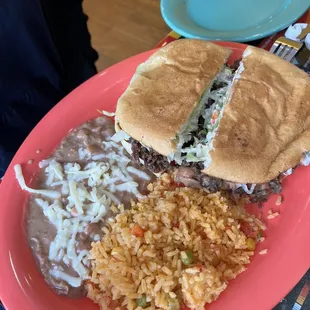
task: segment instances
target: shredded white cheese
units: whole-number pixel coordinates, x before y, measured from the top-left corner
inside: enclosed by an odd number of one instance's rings
[[[99,160],[106,158],[108,158],[106,154],[97,154],[92,156],[92,160],[96,160],[94,161]]]
[[[30,193],[37,194],[48,197],[49,198],[55,199],[60,198],[61,195],[60,192],[52,190],[39,190],[33,189],[27,186],[24,179],[21,166],[18,164],[14,166],[14,170],[15,172],[16,178],[21,188],[22,189]]]
[[[74,287],[80,286],[83,280],[88,277],[88,250],[79,251],[77,245],[77,235],[86,231],[89,224],[101,222],[112,204],[121,204],[116,195],[116,191],[125,191],[141,197],[138,188],[138,183],[134,181],[132,174],[146,180],[150,179],[147,174],[129,165],[131,161],[124,151],[123,147],[113,141],[103,142],[106,153],[91,158],[86,149],[79,148],[78,152],[81,159],[87,158],[92,160],[83,167],[77,163],[71,163],[61,164],[52,158],[40,162],[39,166],[43,168],[47,177],[46,187],[51,189],[31,189],[25,183],[20,164],[14,167],[17,179],[21,188],[26,191],[39,195],[35,201],[49,221],[55,226],[57,233],[49,248],[49,260],[64,263],[71,266],[76,272],[78,276],[74,277],[55,267],[50,273],[54,277],[62,280]],[[93,240],[98,242],[100,235],[96,234]]]
[[[251,184],[250,190],[247,185],[248,184],[237,184],[237,186],[242,188],[244,192],[250,195],[254,192],[256,185],[257,184]]]
[[[73,287],[77,287],[81,286],[82,282],[82,279],[78,277],[74,277],[67,274],[62,271],[58,270],[51,270],[50,273],[52,276],[56,278],[64,281],[71,285]]]
[[[121,130],[119,131],[112,136],[111,140],[115,142],[121,142],[122,140],[126,140],[130,138],[130,137],[125,131]]]
[[[110,112],[103,110],[97,110],[98,112],[102,114],[110,117],[114,117],[115,115],[115,113],[114,112]]]
[[[123,184],[116,185],[116,190],[121,191],[133,192],[134,189],[138,187],[138,183],[134,182],[127,182],[125,183],[121,183]]]
[[[141,178],[145,180],[150,180],[150,179],[149,175],[142,171],[131,166],[128,166],[127,171],[136,175]]]
[[[49,165],[49,163],[53,160],[51,157],[50,159],[46,159],[39,162],[39,167],[42,168],[43,168]]]
[[[83,148],[79,148],[78,150],[79,158],[80,160],[84,160],[85,159],[89,160],[91,156],[87,150]]]

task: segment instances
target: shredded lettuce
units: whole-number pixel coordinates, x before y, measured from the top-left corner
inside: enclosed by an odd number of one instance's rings
[[[292,174],[293,173],[293,169],[291,168],[288,169],[288,170],[282,173],[284,176],[288,176]]]
[[[310,164],[310,151],[306,151],[308,152],[304,152],[304,154],[300,162],[301,165],[304,166],[309,166]]]
[[[195,110],[185,128],[182,129],[178,137],[177,152],[169,157],[170,160],[174,160],[177,164],[181,165],[183,160],[189,163],[194,162],[203,162],[205,167],[210,166],[211,159],[209,154],[213,147],[212,142],[217,133],[218,127],[223,114],[224,109],[234,75],[233,70],[226,66],[218,75],[214,83],[215,84],[224,84],[223,87],[210,91],[210,89],[204,93],[199,103],[199,107]],[[199,138],[193,137],[193,133],[199,129],[198,121],[201,116],[204,118],[204,123],[203,127],[199,132]],[[209,101],[210,98],[214,101],[212,105],[206,109],[206,105]],[[191,142],[190,147],[185,145]]]
[[[192,139],[192,132],[193,132],[198,129],[198,121],[204,110],[205,103],[207,102],[210,93],[208,89],[202,96],[197,108],[195,109],[185,127],[183,127],[177,137],[177,149],[175,153],[168,156],[168,160],[173,161],[175,161],[177,164],[181,165],[183,159],[186,158],[186,153],[184,156],[183,152],[184,144],[188,142]]]

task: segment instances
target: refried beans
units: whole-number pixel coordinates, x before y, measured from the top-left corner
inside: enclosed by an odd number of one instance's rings
[[[87,254],[93,241],[101,239],[103,233],[102,228],[113,214],[109,207],[113,204],[118,205],[119,201],[125,208],[130,206],[130,201],[140,195],[146,194],[146,186],[154,180],[154,175],[137,164],[131,162],[121,145],[110,138],[114,135],[114,124],[112,120],[104,115],[85,123],[68,134],[48,160],[43,160],[40,164],[41,168],[37,178],[36,189],[47,190],[60,193],[59,198],[47,197],[43,192],[31,193],[26,215],[27,238],[38,266],[47,283],[57,294],[75,298],[83,297],[86,293],[83,282],[85,271],[89,272]],[[63,241],[68,243],[62,245]],[[19,166],[21,176],[22,171]]]

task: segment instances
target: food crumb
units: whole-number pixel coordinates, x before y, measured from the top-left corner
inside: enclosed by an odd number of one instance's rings
[[[255,217],[254,221],[259,227],[261,230],[265,231],[267,228],[265,224],[260,220],[256,218]]]
[[[265,249],[259,252],[260,255],[264,255],[267,254],[268,250],[269,249]]]
[[[169,292],[169,296],[172,298],[176,298],[178,296],[173,292]]]
[[[283,201],[283,199],[282,195],[279,195],[277,198],[276,202],[275,203],[277,206],[281,205]]]
[[[39,149],[37,149],[36,152],[38,154],[42,151]]]
[[[113,204],[110,208],[111,211],[115,214],[119,213],[118,212],[118,208],[114,205]]]
[[[28,162],[28,164],[33,164],[34,162],[34,160],[33,159],[29,159]]]
[[[124,206],[125,205],[121,204],[118,206],[118,210],[122,213],[125,211]],[[116,211],[116,213],[117,213],[117,212]]]
[[[259,242],[263,242],[265,239],[265,237],[261,237],[259,240]]]
[[[279,216],[279,212],[271,213],[273,212],[269,213],[269,215],[267,217],[268,220],[272,219],[278,216]]]

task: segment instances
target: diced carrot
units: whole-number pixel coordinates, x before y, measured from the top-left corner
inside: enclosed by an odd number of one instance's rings
[[[256,238],[256,237],[258,233],[258,231],[255,231],[250,223],[244,221],[240,221],[240,229],[247,237]]]
[[[179,187],[180,184],[178,184],[174,181],[172,180],[169,187],[170,187],[171,191],[172,190],[176,188]]]
[[[137,237],[138,237],[142,238],[144,235],[144,230],[137,224],[136,223],[132,229],[132,234],[136,236]]]
[[[203,267],[203,265],[201,264],[197,264],[194,266],[198,269],[200,270],[198,271],[202,271]]]
[[[255,239],[257,236],[259,232],[260,231],[251,231],[253,232],[249,235],[248,236],[248,237],[253,238]]]
[[[173,223],[172,226],[172,228],[176,227],[174,228],[179,228],[179,223]]]
[[[216,109],[213,113],[211,120],[211,124],[214,124],[219,115],[219,113]]]

